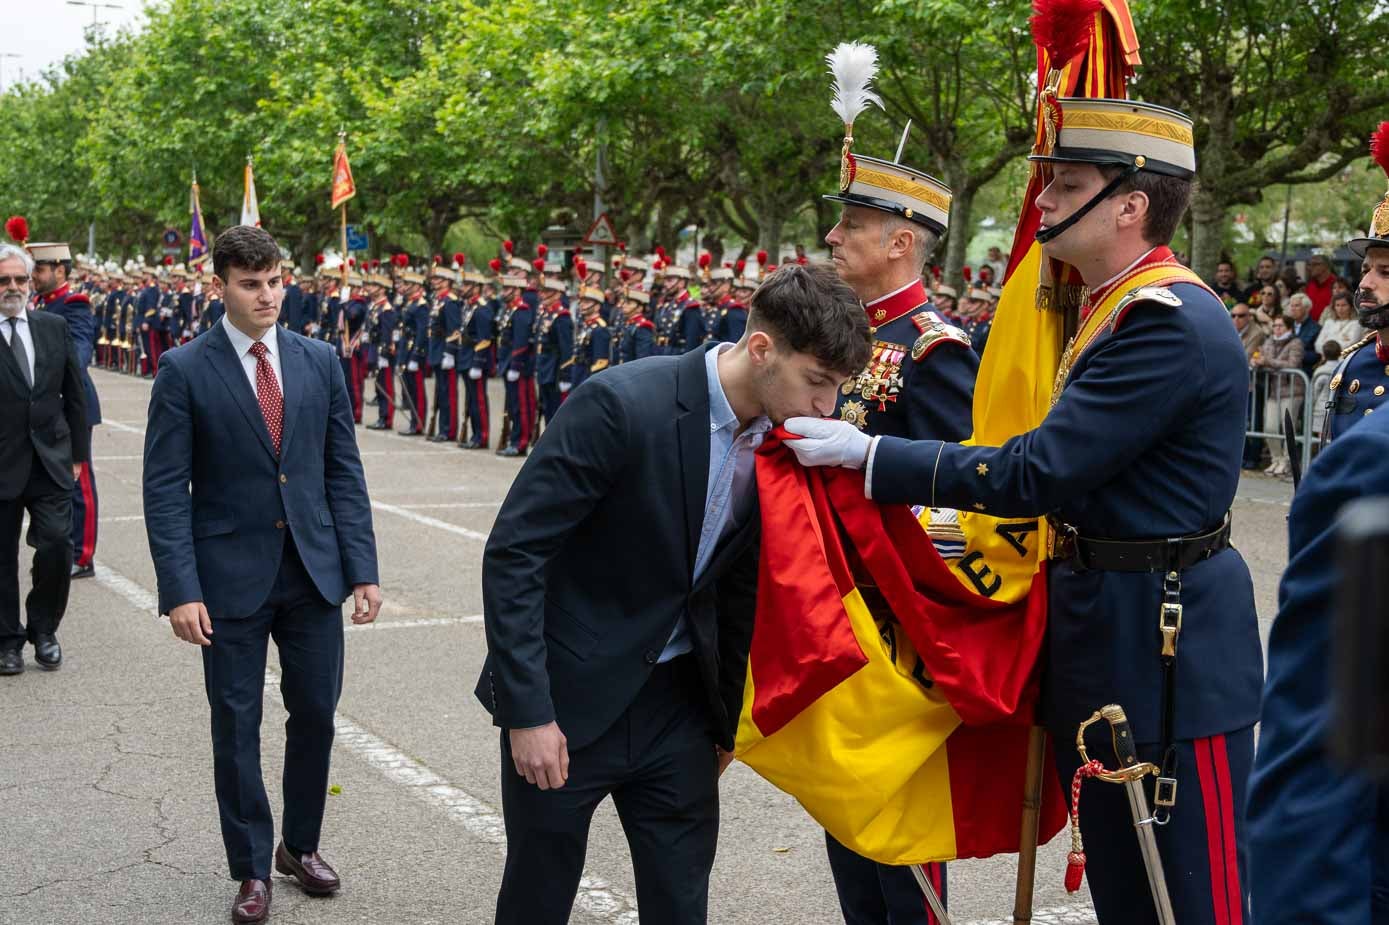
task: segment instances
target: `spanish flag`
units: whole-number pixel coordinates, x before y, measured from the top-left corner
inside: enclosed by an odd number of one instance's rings
[[[1045,625],[1044,595],[1006,604],[973,593],[956,582],[908,507],[880,507],[864,498],[862,473],[835,469],[803,469],[774,434],[758,452],[756,468],[763,532],[757,612],[736,746],[736,756],[800,803],[834,838],[863,856],[888,864],[913,864],[1018,851],[1027,744],[1037,689],[1036,667]],[[1044,843],[1062,827],[1066,812],[1055,779],[1045,793],[1039,839]]]

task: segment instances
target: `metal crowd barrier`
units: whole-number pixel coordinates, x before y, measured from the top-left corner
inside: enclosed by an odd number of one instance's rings
[[[1250,367],[1250,388],[1246,419],[1246,439],[1282,439],[1282,411],[1278,412],[1278,420],[1265,420],[1265,405],[1268,400],[1277,398],[1281,409],[1284,396],[1291,398],[1297,394],[1294,383],[1301,381],[1304,396],[1291,407],[1299,446],[1295,450],[1301,454],[1301,469],[1305,472],[1310,465],[1314,442],[1319,440],[1319,434],[1312,434],[1313,413],[1317,400],[1317,392],[1307,374],[1300,369],[1276,369]],[[1322,374],[1317,380],[1329,379],[1329,374]],[[1292,450],[1288,450],[1287,455],[1292,456]]]

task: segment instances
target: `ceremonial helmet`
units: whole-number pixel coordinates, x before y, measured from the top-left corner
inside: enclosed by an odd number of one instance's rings
[[[907,135],[904,131],[896,158],[891,161],[850,153],[854,140],[852,130],[855,118],[872,103],[882,108],[881,98],[869,88],[878,70],[876,48],[867,44],[849,42],[840,44],[825,58],[833,78],[834,95],[831,105],[843,122],[844,130],[838,194],[823,196],[827,200],[881,210],[923,225],[939,236],[946,232],[952,195],[950,189],[940,180],[900,162]]]
[[[1389,192],[1387,192],[1373,211],[1367,235],[1350,240],[1346,246],[1354,255],[1363,259],[1372,247],[1389,247]],[[1381,123],[1370,139],[1370,152],[1373,160],[1389,175],[1389,121]]]

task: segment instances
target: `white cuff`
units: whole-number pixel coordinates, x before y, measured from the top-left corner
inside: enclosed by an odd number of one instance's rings
[[[867,463],[865,469],[864,490],[865,496],[868,500],[872,500],[872,492],[871,488],[874,462],[876,451],[880,438],[879,436],[874,436],[871,441],[867,457]]]

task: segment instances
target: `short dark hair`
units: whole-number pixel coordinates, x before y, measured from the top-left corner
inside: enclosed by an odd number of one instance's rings
[[[235,225],[216,236],[213,247],[213,269],[215,276],[226,282],[228,269],[235,268],[252,271],[263,271],[277,268],[281,259],[280,250],[272,235],[262,228],[246,225]]]
[[[752,296],[748,320],[749,330],[766,332],[777,342],[795,352],[811,354],[823,366],[847,376],[855,375],[869,363],[872,350],[870,331],[866,315],[855,293],[839,276],[833,267],[824,263],[781,266],[759,286]]]
[[[1192,181],[1143,170],[1134,173],[1118,186],[1113,195],[1121,195],[1131,192],[1143,192],[1149,200],[1149,207],[1143,229],[1143,239],[1154,245],[1164,245],[1170,243],[1188,206],[1191,193]],[[1107,165],[1100,168],[1106,182],[1113,180],[1125,168],[1115,165]]]

